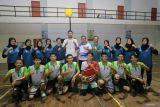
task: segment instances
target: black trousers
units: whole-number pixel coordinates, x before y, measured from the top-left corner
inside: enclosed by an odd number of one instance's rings
[[[144,91],[143,84],[139,81],[135,79],[132,79],[131,82],[131,89],[132,89],[136,90],[134,91],[138,93],[143,93]]]
[[[17,102],[21,100],[24,92],[25,93],[27,94],[28,88],[28,81],[24,80],[20,85],[16,85],[13,89],[12,94],[12,99]]]
[[[152,67],[150,67],[150,70],[146,72],[147,80],[147,85],[151,86],[149,85],[151,85],[152,77]],[[143,70],[142,68],[141,73],[142,78],[143,78],[144,72],[144,68]]]

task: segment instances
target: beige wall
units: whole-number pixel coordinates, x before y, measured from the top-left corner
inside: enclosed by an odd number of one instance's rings
[[[124,44],[125,42],[125,30],[127,29],[132,30],[132,36],[135,41],[136,45],[140,45],[141,39],[142,37],[146,36],[150,38],[150,42],[157,48],[160,50],[160,45],[159,40],[160,40],[159,36],[160,32],[160,27],[156,26],[134,25],[115,25],[97,24],[89,24],[91,25],[85,24],[72,24],[72,29],[74,33],[74,37],[78,39],[80,42],[80,36],[83,35],[87,35],[87,30],[93,30],[95,31],[95,35],[99,35],[100,37],[100,43],[103,44],[103,40],[107,39],[110,40],[111,44],[113,44],[116,36],[121,36],[123,39]],[[7,43],[8,42],[8,38],[12,36],[16,38],[17,40],[17,42],[23,42],[28,38],[32,39],[37,38],[41,38],[41,24],[0,24],[0,48],[4,47]],[[58,37],[65,38],[67,34],[68,28],[69,30],[69,25],[67,24],[48,24],[48,36],[53,40],[54,40]]]

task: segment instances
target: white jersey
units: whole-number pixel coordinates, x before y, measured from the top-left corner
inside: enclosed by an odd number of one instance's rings
[[[106,63],[108,64],[102,64],[104,63],[100,62],[98,63],[99,67],[100,78],[102,78],[106,80],[107,81],[111,79],[111,63],[109,62]]]
[[[78,43],[76,39],[73,39],[73,38],[72,39],[69,39],[68,38],[64,40],[62,47],[64,47],[66,45],[66,54],[65,54],[67,56],[68,54],[72,54],[73,55],[73,57],[76,57],[77,56],[77,49],[76,49],[76,46],[78,47]],[[77,45],[75,46],[75,44]],[[74,44],[74,43],[76,43]]]
[[[42,80],[43,80],[44,74],[44,66],[43,65],[39,65],[41,66],[36,70],[34,65],[30,66],[29,68],[32,73],[31,75],[32,85],[39,86]]]
[[[58,77],[58,76],[60,73],[60,68],[61,64],[60,61],[56,61],[56,62],[57,63],[53,64],[50,62],[49,61],[46,65],[46,69],[53,71],[52,72],[49,77],[49,80],[53,80]]]

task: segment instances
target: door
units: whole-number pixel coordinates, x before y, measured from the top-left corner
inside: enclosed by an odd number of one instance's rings
[[[117,19],[124,19],[124,6],[122,6],[118,5],[117,8]]]
[[[40,15],[40,1],[31,1],[32,11],[32,16],[35,17],[39,17]]]
[[[157,8],[151,8],[151,19],[152,21],[156,21],[157,19]]]
[[[86,4],[84,3],[78,3],[78,17],[82,18],[86,17]]]

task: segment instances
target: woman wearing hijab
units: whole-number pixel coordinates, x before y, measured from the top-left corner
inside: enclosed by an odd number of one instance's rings
[[[45,63],[48,63],[50,60],[50,56],[53,51],[53,48],[51,44],[51,39],[46,39],[46,45],[44,49],[45,57]]]
[[[31,42],[31,40],[30,39],[26,39],[25,44],[26,45],[22,48],[21,49],[19,53],[20,58],[22,55],[23,61],[23,65],[27,67],[28,67],[34,64],[33,61],[33,57],[34,53],[33,55],[34,51],[32,47]]]
[[[131,59],[131,56],[136,54],[137,50],[137,49],[134,42],[132,38],[127,38],[127,42],[125,46],[125,56],[124,54],[125,60],[126,65],[127,64],[131,62],[130,57]]]
[[[5,47],[2,54],[2,57],[5,58],[7,57],[8,70],[15,68],[15,64],[13,63],[15,63],[17,58],[18,58],[19,48],[16,44],[16,39],[14,37],[10,37],[8,41],[8,46]]]
[[[104,48],[102,49],[102,53],[106,53],[108,57],[108,61],[112,61],[112,47],[111,49],[110,44],[108,40],[105,40],[104,43]]]
[[[42,41],[37,41],[37,46],[34,50],[34,56],[36,56],[41,59],[41,64],[45,64],[44,59],[44,54],[43,49],[44,49],[42,45]]]
[[[124,48],[125,48],[121,43],[121,38],[120,37],[116,37],[116,43],[113,47],[112,45],[113,55],[113,59],[112,57],[113,61],[117,61],[118,59],[118,55],[120,54],[124,54]]]
[[[146,88],[149,89],[151,84],[152,78],[152,54],[158,55],[158,53],[157,49],[155,49],[152,45],[151,43],[149,46],[149,38],[145,37],[143,38],[142,39],[142,44],[140,48],[138,50],[140,51],[138,53],[139,57],[139,61],[142,62],[150,68],[148,72],[147,73],[147,84]],[[142,69],[141,74],[141,75],[143,79],[144,69]]]

